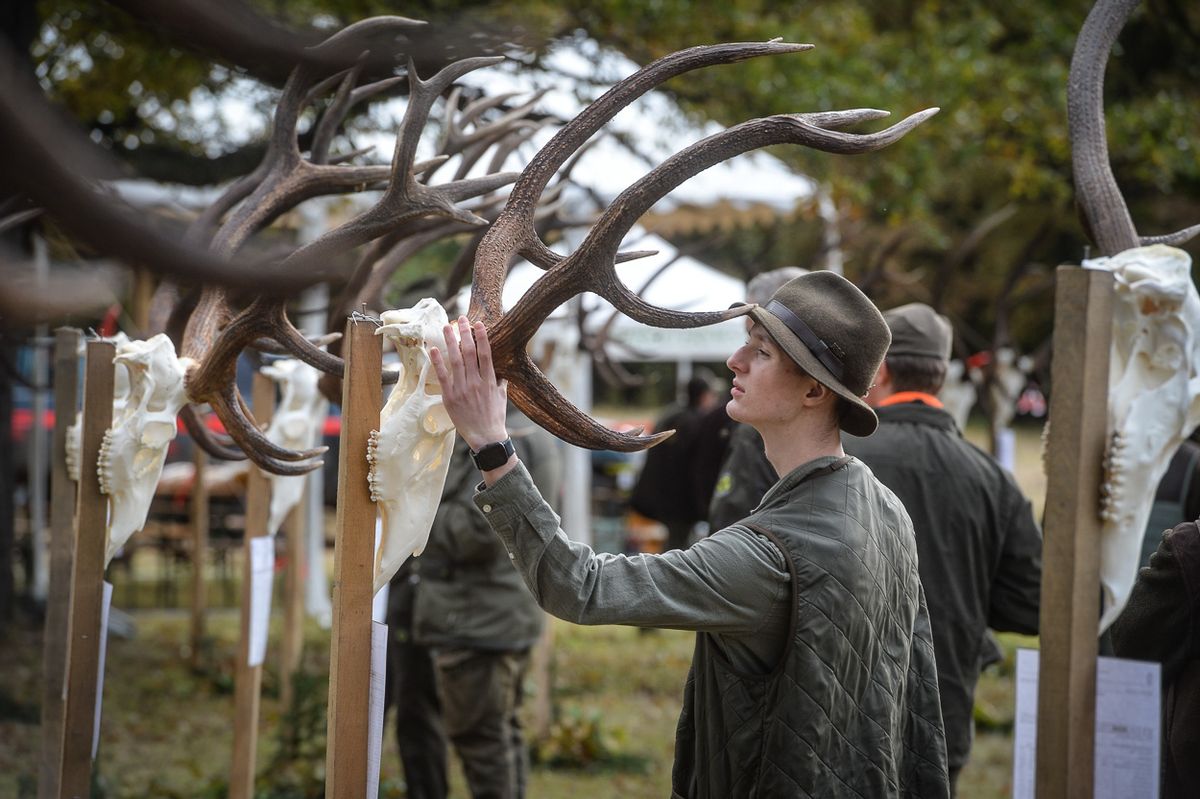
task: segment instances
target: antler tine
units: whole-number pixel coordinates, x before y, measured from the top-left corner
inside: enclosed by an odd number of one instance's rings
[[[772,42],[724,44],[696,47],[670,54],[644,67],[615,85],[557,132],[529,163],[512,189],[508,205],[481,243],[476,263],[469,317],[492,323],[502,315],[501,294],[509,263],[516,254],[533,261],[527,249],[545,250],[536,244],[532,218],[537,199],[553,176],[578,148],[623,108],[669,78],[703,67],[737,62],[755,57],[808,50],[813,45]]]
[[[1143,236],[1139,238],[1139,243],[1144,246],[1154,244],[1164,244],[1172,246],[1179,246],[1200,235],[1200,225],[1194,225],[1187,228],[1172,233],[1155,236]]]
[[[0,219],[0,234],[4,233],[11,229],[18,227],[40,216],[44,213],[44,209],[40,208],[33,208],[26,210],[14,213]]]
[[[412,60],[407,63],[410,87],[409,101],[400,128],[393,160],[393,165],[397,175],[410,176],[420,135],[426,124],[434,102],[451,84],[471,71],[503,61],[503,56],[470,58],[453,63],[444,68],[427,81],[421,79]]]
[[[700,314],[670,311],[649,305],[620,282],[616,275],[612,256],[621,240],[641,216],[663,197],[687,179],[716,164],[754,149],[784,143],[798,144],[829,153],[856,154],[882,149],[898,140],[939,110],[933,107],[911,115],[895,125],[871,134],[851,134],[834,131],[812,124],[814,119],[833,122],[840,126],[861,119],[877,118],[887,112],[864,109],[815,115],[781,115],[745,122],[695,143],[669,158],[617,197],[596,223],[577,251],[568,257],[576,288],[582,287],[599,293],[632,319],[656,326],[689,327],[721,321],[739,314],[727,312]],[[544,303],[554,302],[551,309],[567,299],[555,293],[544,298]],[[532,290],[528,294],[531,303],[539,301]],[[568,271],[565,266],[555,271]]]
[[[488,128],[482,136],[471,144],[462,152],[460,162],[456,170],[455,179],[460,179],[466,176],[489,150],[495,147],[488,172],[498,171],[512,152],[545,125],[545,121],[540,121],[518,118],[501,127]]]
[[[262,432],[245,400],[236,386],[231,384],[224,389],[215,408],[228,411],[229,421],[218,412],[218,416],[230,431],[230,435],[234,436],[233,427],[241,428],[250,436],[258,439],[256,448],[261,454],[287,462],[294,462],[318,457],[329,449],[326,445],[307,450],[293,451],[279,446],[265,437]]]
[[[533,93],[530,98],[520,105],[508,110],[497,118],[481,125],[476,123],[475,129],[469,134],[460,134],[456,143],[458,151],[486,141],[493,142],[505,135],[518,123],[526,120],[527,116],[546,93],[546,88]],[[498,106],[500,102],[490,102],[496,98],[485,98],[468,107],[463,113],[464,121],[469,118],[473,123],[483,111],[489,108]],[[444,152],[453,152],[448,149]]]
[[[404,76],[395,76],[376,81],[354,89],[343,95],[340,88],[338,95],[322,117],[315,134],[310,156],[311,163],[336,163],[328,157],[328,150],[335,132],[344,121],[350,109],[406,80]],[[359,155],[372,148],[356,151]]]
[[[547,125],[547,120],[540,121],[526,120],[521,124],[515,125],[513,131],[497,142],[486,172],[498,172],[510,156],[522,145],[529,141],[536,133]],[[553,185],[547,192],[555,188]],[[558,181],[554,186],[559,186]]]
[[[195,444],[211,456],[223,460],[245,460],[248,456],[235,445],[232,438],[218,434],[208,428],[203,422],[195,405],[187,404],[180,410],[180,417],[184,424],[185,428]]]
[[[1106,66],[1111,49],[1130,14],[1139,4],[1139,0],[1098,0],[1089,13],[1081,29],[1072,58],[1068,80],[1067,109],[1077,203],[1084,217],[1089,234],[1103,255],[1110,256],[1138,245],[1138,233],[1111,169],[1105,131],[1103,88]]]
[[[238,403],[231,397],[219,397],[211,404],[214,411],[222,421],[232,438],[244,452],[248,459],[267,472],[287,476],[303,475],[320,468],[323,462],[319,460],[300,463],[283,461],[266,454],[259,448],[266,445],[274,447],[272,443],[233,409]]]
[[[328,152],[334,136],[349,110],[353,88],[361,73],[365,60],[365,55],[353,67],[345,72],[332,101],[316,125],[310,151],[310,161],[315,164],[325,164],[328,159]]]
[[[622,452],[638,451],[659,443],[672,435],[674,431],[661,432],[648,436],[617,432],[601,425],[568,402],[540,371],[524,351],[507,364],[503,376],[509,379],[508,395],[517,407],[533,421],[560,439],[577,446],[592,449],[606,449]]]

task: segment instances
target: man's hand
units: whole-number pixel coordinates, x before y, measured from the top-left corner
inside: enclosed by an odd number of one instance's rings
[[[441,386],[444,406],[460,435],[473,452],[486,445],[506,439],[507,381],[497,381],[486,329],[482,321],[471,325],[465,316],[460,316],[456,323],[447,324],[443,330],[447,351],[443,353],[436,347],[430,349],[430,359],[435,369]]]

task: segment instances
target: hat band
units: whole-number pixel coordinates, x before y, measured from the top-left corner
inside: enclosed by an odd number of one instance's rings
[[[777,300],[770,300],[764,309],[775,316],[794,334],[831,373],[840,383],[843,379],[844,368],[841,359],[836,356],[825,342],[801,319],[788,308]]]

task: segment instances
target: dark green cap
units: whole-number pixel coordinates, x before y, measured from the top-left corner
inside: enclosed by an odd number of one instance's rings
[[[884,312],[884,318],[891,332],[891,343],[886,355],[918,356],[948,360],[952,350],[953,329],[948,319],[923,303],[910,303]]]

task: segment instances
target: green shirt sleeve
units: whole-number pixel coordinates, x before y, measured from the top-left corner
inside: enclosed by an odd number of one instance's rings
[[[789,576],[782,553],[767,539],[737,526],[720,531],[686,550],[673,550],[661,555],[646,554],[629,556],[596,553],[584,544],[570,540],[561,529],[559,517],[542,500],[521,463],[491,487],[479,489],[474,500],[504,544],[512,560],[539,604],[555,616],[580,624],[621,624],[700,631],[721,634],[749,648],[755,659],[766,661],[781,648],[790,599]]]

